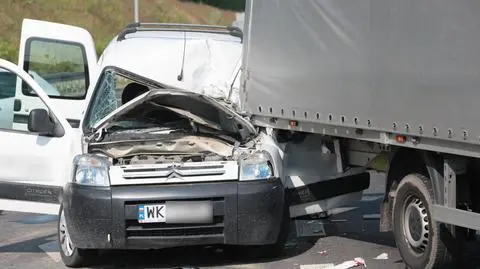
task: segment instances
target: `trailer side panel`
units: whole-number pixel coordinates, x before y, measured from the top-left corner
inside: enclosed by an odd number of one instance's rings
[[[284,0],[247,0],[247,10],[244,63],[244,104],[247,111],[259,117],[274,117],[337,126],[353,127],[368,130],[408,134],[438,140],[437,144],[459,143],[480,144],[480,108],[477,104],[480,98],[480,2],[475,0],[442,0],[438,1],[418,0],[335,0]]]

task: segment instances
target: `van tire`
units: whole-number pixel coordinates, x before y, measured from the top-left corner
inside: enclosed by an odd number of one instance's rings
[[[60,255],[63,262],[67,267],[75,268],[80,267],[87,265],[92,262],[95,258],[97,253],[96,250],[84,249],[80,249],[72,246],[66,225],[66,222],[62,205],[60,209],[57,227],[57,237],[59,248]],[[69,243],[65,242],[67,239]],[[68,243],[69,247],[66,246]]]

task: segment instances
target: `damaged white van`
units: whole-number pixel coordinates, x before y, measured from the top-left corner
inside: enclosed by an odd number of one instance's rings
[[[292,217],[321,212],[359,199],[363,190],[369,187],[369,174],[362,170],[347,169],[343,164],[339,144],[324,137],[309,135],[301,137],[256,128],[245,115],[239,114],[242,47],[242,33],[238,28],[187,25],[133,24],[126,27],[109,45],[97,62],[93,40],[88,31],[72,26],[25,19],[23,24],[19,66],[0,59],[0,67],[18,77],[15,99],[27,100],[19,94],[28,93],[28,115],[25,121],[27,129],[10,124],[0,125],[0,210],[59,214],[58,237],[63,263],[72,267],[86,264],[97,249],[151,249],[177,246],[222,244],[257,246],[260,253],[275,254],[282,250]],[[65,85],[54,84],[59,94],[50,94],[31,75],[33,71],[41,77],[52,70],[72,78],[67,73],[75,73],[76,80]],[[14,104],[1,111],[1,119],[14,119]],[[80,118],[77,129],[67,119]],[[68,114],[80,110],[82,115]]]

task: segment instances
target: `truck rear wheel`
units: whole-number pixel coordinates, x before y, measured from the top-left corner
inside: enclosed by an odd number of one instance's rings
[[[443,238],[442,233],[449,232],[441,229],[440,224],[431,219],[431,208],[433,204],[433,192],[430,179],[420,174],[410,174],[403,178],[399,184],[394,201],[393,210],[393,230],[396,243],[400,253],[404,261],[408,268],[417,269],[428,269],[441,268],[452,262],[454,254],[450,253],[446,244],[440,239]]]

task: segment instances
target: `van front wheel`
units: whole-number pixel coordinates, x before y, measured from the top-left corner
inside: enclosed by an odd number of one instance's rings
[[[95,250],[89,250],[76,248],[73,244],[70,238],[66,223],[63,207],[61,207],[59,216],[57,232],[58,234],[58,244],[60,248],[60,255],[63,262],[67,267],[80,267],[85,265],[89,262],[91,262],[95,255]]]

